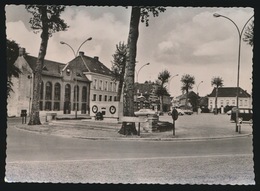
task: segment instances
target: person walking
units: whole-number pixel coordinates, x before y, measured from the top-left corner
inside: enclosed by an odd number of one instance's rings
[[[172,113],[171,113],[173,121],[173,136],[175,136],[175,122],[178,118],[178,112],[174,106],[172,109]]]

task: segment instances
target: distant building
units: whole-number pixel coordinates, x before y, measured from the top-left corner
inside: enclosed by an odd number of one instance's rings
[[[162,110],[162,107],[160,102],[160,98],[156,95],[156,91],[159,85],[152,82],[146,82],[144,83],[135,83],[134,92],[134,101],[135,111],[145,108],[147,108],[155,110]],[[164,107],[166,111],[170,110],[171,104],[171,100],[169,95],[165,95],[164,97],[163,95],[163,101]]]
[[[184,94],[180,95],[173,99],[173,105],[177,107],[185,109],[186,98],[188,98],[187,103],[187,109],[197,109],[199,102],[199,98],[200,98],[194,91],[190,91],[190,93],[189,91],[187,96],[187,93],[182,93]]]
[[[237,87],[221,87],[219,88],[218,89],[217,108],[223,108],[226,106],[236,106],[237,104],[237,98],[236,100],[237,94]],[[238,95],[239,103],[239,108],[252,108],[252,102],[250,94],[241,88],[239,88],[239,97]],[[216,89],[215,87],[210,95],[208,95],[208,106],[211,112],[215,107],[215,101],[216,93]]]
[[[39,107],[40,105],[40,115],[45,115],[46,112],[54,111],[59,115],[64,115],[75,114],[77,109],[77,113],[80,114],[94,116],[97,111],[101,111],[105,112],[105,117],[117,117],[118,113],[119,103],[115,99],[117,92],[117,84],[112,79],[111,75],[112,75],[111,71],[100,62],[99,62],[97,57],[92,58],[85,56],[81,51],[79,55],[67,64],[56,62],[48,60],[44,60],[42,75],[41,90]],[[20,116],[22,110],[27,110],[28,115],[31,108],[31,104],[33,92],[33,84],[34,74],[37,58],[25,54],[25,49],[21,48],[15,64],[22,72],[19,78],[12,78],[14,92],[11,92],[10,96],[7,101],[8,116]]]

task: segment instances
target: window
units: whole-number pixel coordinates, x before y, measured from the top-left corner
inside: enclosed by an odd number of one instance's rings
[[[248,104],[247,100],[244,100],[244,106],[248,106]]]
[[[97,98],[96,94],[93,94],[93,101],[96,101],[96,96]]]
[[[221,106],[223,106],[223,100],[220,101]]]
[[[51,100],[52,98],[52,86],[51,82],[47,82],[46,85],[46,89],[45,100]]]
[[[108,89],[108,83],[109,82],[105,81],[104,88],[105,91],[109,90]]]
[[[107,95],[104,96],[104,101],[107,101]]]
[[[71,91],[71,86],[68,84],[66,84],[65,89],[65,101],[68,101],[69,103],[70,99]]]
[[[226,100],[226,105],[229,105],[229,100]]]
[[[94,79],[93,84],[93,89],[97,89],[97,79]]]
[[[82,91],[82,102],[86,102],[87,100],[87,87],[85,86],[83,86]]]
[[[54,106],[53,110],[55,111],[59,111],[60,109],[60,103],[58,102],[54,102]]]
[[[242,100],[239,100],[239,106],[243,106],[243,104]]]
[[[99,90],[103,90],[103,81],[101,79],[99,82]]]
[[[113,91],[113,82],[110,82],[110,91]]]
[[[99,95],[99,101],[102,101],[102,95]]]
[[[114,91],[117,92],[117,84],[118,83],[114,82]]]
[[[117,96],[114,96],[114,101],[117,101]]]
[[[50,101],[46,101],[45,104],[45,109],[46,111],[50,111],[51,109],[51,102]]]
[[[232,104],[234,107],[235,103],[235,100],[232,100]]]
[[[41,112],[43,109],[43,101],[40,101],[39,104],[39,108]]]
[[[78,103],[79,99],[79,86],[77,85],[78,86],[74,86],[74,96],[73,100],[75,103],[75,99]],[[77,100],[76,98],[77,96]]]
[[[59,83],[56,83],[54,87],[54,100],[60,100],[61,87]]]
[[[107,101],[112,101],[112,96],[109,96],[109,100]]]

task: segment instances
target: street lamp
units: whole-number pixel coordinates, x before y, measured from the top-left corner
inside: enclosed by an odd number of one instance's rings
[[[74,50],[68,43],[67,43],[63,41],[60,41],[61,44],[64,44],[68,46],[73,52],[75,58],[76,58],[80,49],[82,45],[88,41],[92,40],[92,37],[89,37],[89,38],[82,42],[81,44],[77,50],[76,54]],[[77,73],[74,74],[76,74],[75,78],[75,82],[76,86],[74,87],[76,87],[75,94],[75,117],[77,120],[77,112],[78,108],[77,106],[78,102],[77,97],[78,97],[77,93],[78,89],[77,82]]]
[[[170,83],[173,78],[179,75],[177,74],[173,76],[172,76],[168,82],[169,84],[169,93],[170,91]]]
[[[238,132],[238,116],[239,102],[238,104],[239,100],[239,81],[240,65],[240,59],[241,45],[241,41],[243,32],[245,28],[245,27],[249,21],[254,17],[252,16],[250,17],[244,25],[241,31],[239,29],[236,23],[231,19],[230,18],[223,15],[217,14],[219,13],[214,13],[213,16],[216,17],[222,17],[229,20],[230,21],[234,24],[237,30],[239,36],[239,40],[238,55],[238,67],[237,80],[237,84],[236,101],[236,124],[235,122],[236,128],[236,132]]]
[[[138,75],[141,69],[147,65],[149,65],[151,63],[147,63],[143,65],[137,72],[137,77],[136,75],[137,79],[137,83],[138,81]]]
[[[197,95],[199,95],[198,89],[200,84],[204,82],[202,80],[197,86]]]
[[[28,79],[30,79],[30,80],[29,84],[30,82],[29,89],[29,105],[28,114],[30,115],[31,99],[31,87],[32,79],[32,75],[28,75],[28,77],[27,75]]]

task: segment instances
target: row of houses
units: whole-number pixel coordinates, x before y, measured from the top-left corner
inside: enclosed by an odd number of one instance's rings
[[[81,115],[95,116],[99,110],[107,117],[117,117],[122,114],[123,108],[123,103],[117,100],[118,82],[114,80],[111,70],[107,68],[104,64],[100,62],[98,56],[92,57],[86,56],[82,51],[77,56],[68,63],[61,63],[45,59],[42,73],[42,77],[40,99],[40,115],[44,115],[48,112],[53,111],[59,115],[69,115],[77,113]],[[12,79],[13,85],[13,91],[8,99],[8,103],[7,108],[8,112],[8,116],[20,116],[22,110],[26,110],[30,113],[33,90],[33,83],[35,67],[37,58],[26,54],[24,48],[20,48],[18,57],[15,64],[22,72],[19,78]],[[159,97],[155,94],[158,87],[156,83],[146,81],[145,83],[135,83],[134,90],[134,102],[135,112],[143,108],[147,108],[160,111],[169,111],[172,106],[184,107],[187,95],[183,94],[174,98],[169,95],[164,95],[163,97]],[[200,97],[191,90],[188,94],[188,107],[192,109],[200,107],[206,107],[213,111],[215,103],[216,88],[206,97]],[[231,87],[221,87],[218,91],[218,108],[222,108],[226,106],[236,106],[236,102],[237,88]],[[239,87],[239,107],[244,108],[252,108],[252,100],[250,94]]]

